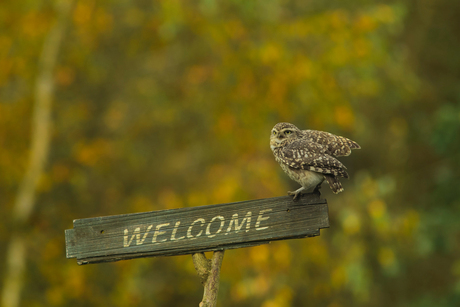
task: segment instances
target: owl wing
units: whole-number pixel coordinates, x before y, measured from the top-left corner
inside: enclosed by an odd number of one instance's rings
[[[315,130],[303,130],[302,133],[304,137],[311,141],[322,145],[326,147],[327,149],[326,153],[335,157],[343,156],[347,156],[351,154],[351,149],[360,149],[361,147],[355,142],[347,138],[335,135],[327,132]]]
[[[302,169],[316,172],[326,174],[348,178],[349,177],[345,166],[337,159],[327,153],[328,148],[318,143],[313,142],[306,139],[301,139],[293,142],[280,150],[278,158],[285,164],[294,169]]]

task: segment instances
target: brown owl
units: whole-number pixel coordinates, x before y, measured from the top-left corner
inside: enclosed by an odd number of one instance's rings
[[[282,168],[289,176],[292,179],[299,183],[302,187],[292,192],[287,193],[294,196],[295,201],[302,192],[311,192],[320,188],[323,181],[326,180],[334,193],[338,193],[344,191],[338,177],[349,178],[346,168],[336,157],[350,155],[352,149],[359,149],[360,147],[357,143],[344,137],[334,135],[327,132],[312,130],[300,130],[295,125],[288,123],[277,123],[271,131],[270,142],[270,146],[277,162],[279,162]]]

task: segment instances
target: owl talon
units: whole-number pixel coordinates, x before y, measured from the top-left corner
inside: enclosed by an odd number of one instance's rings
[[[293,194],[294,198],[293,196],[293,201],[297,201],[298,199],[298,197],[300,193],[296,193],[295,191],[288,191],[288,192],[287,194],[292,196]]]
[[[305,189],[302,187],[300,188],[295,191],[288,191],[287,195],[294,195],[293,200],[296,201],[300,198],[299,197]]]

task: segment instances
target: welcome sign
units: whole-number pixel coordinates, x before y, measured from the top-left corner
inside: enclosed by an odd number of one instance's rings
[[[168,256],[252,246],[269,243],[270,241],[317,236],[320,229],[329,227],[327,200],[320,199],[320,194],[306,194],[296,203],[288,196],[223,204],[165,210],[73,220],[74,228],[65,231],[67,258],[77,258],[78,264],[86,264],[155,256]]]

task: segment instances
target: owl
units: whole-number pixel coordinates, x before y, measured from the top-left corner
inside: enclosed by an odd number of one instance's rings
[[[355,142],[349,139],[326,132],[313,130],[300,130],[295,125],[288,123],[277,123],[271,131],[270,141],[270,145],[276,160],[291,179],[299,183],[302,187],[295,191],[287,193],[296,200],[302,192],[308,193],[319,189],[323,181],[326,179],[330,187],[335,194],[344,191],[339,179],[341,177],[348,178],[349,176],[344,165],[335,157],[351,155],[351,149],[360,149],[360,146]]]

